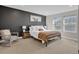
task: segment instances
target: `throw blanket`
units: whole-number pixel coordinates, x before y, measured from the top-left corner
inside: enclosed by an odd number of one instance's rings
[[[58,36],[62,37],[60,36],[62,35],[58,32],[54,31],[47,31],[45,32],[39,32],[38,37],[39,38],[46,42],[48,41],[48,39]]]

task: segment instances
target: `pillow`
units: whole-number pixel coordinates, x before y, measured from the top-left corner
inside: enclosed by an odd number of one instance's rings
[[[37,31],[37,27],[35,26],[31,26],[30,29],[32,31]]]
[[[39,26],[38,29],[39,30],[40,30],[44,31],[44,27],[43,26]]]
[[[32,31],[44,31],[44,27],[42,26],[31,26],[30,29]]]

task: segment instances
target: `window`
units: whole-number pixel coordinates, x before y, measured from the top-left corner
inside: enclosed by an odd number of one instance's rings
[[[74,33],[78,32],[77,31],[77,16],[65,16],[62,20],[62,17],[56,16],[58,17],[53,17],[53,30],[56,31],[71,32]]]
[[[54,17],[53,20],[53,27],[54,31],[60,31],[61,30],[61,26],[62,22],[61,21],[61,17],[57,16],[58,17]]]
[[[66,16],[65,18],[64,16],[63,25],[63,31],[66,32],[76,32],[77,30],[77,16]]]

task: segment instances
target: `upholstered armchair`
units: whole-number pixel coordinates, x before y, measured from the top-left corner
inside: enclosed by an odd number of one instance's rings
[[[9,45],[7,46],[11,46],[11,34],[10,30],[6,29],[4,30],[0,30],[0,35],[2,40],[0,40],[0,43],[3,43]]]
[[[4,29],[6,30],[0,30],[0,34],[1,38],[0,43],[3,43],[7,45],[7,46],[11,46],[12,42],[18,40],[18,32],[13,32],[11,33],[9,29]],[[15,35],[12,34],[17,34]]]

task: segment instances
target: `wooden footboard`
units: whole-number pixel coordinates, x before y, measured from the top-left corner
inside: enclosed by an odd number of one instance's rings
[[[48,40],[49,42],[48,38],[47,41],[46,41],[41,40],[43,45],[44,43],[47,48],[48,44]],[[61,41],[61,35],[57,36],[55,37],[58,37]],[[54,36],[52,39],[53,41]]]

